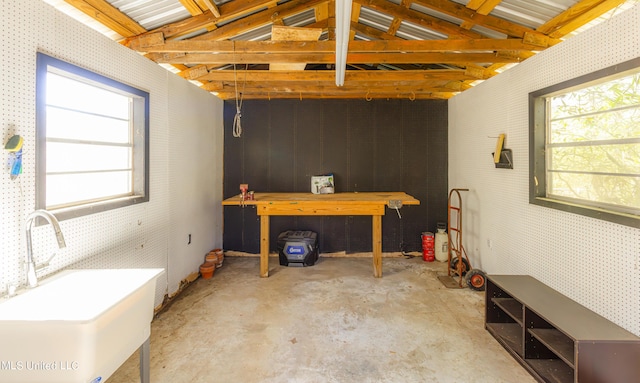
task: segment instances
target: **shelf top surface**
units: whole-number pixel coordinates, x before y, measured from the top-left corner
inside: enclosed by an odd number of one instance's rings
[[[489,281],[514,298],[561,331],[575,340],[592,341],[604,340],[613,341],[640,341],[640,338],[598,314],[590,310],[546,285],[531,276],[525,275],[488,275]]]

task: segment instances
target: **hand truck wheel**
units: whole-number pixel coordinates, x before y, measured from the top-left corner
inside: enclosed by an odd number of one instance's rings
[[[451,259],[449,266],[452,271],[454,275],[461,276],[465,276],[467,273],[471,268],[468,260],[464,258],[460,258],[462,259],[462,262],[460,266],[459,264],[458,257],[456,257]]]
[[[466,274],[465,279],[469,288],[476,291],[484,291],[486,286],[486,277],[485,273],[481,270],[477,269],[472,269]]]

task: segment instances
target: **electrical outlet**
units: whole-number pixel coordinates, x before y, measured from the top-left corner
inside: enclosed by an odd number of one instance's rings
[[[487,246],[489,249],[493,249],[493,243],[491,239],[487,239]]]

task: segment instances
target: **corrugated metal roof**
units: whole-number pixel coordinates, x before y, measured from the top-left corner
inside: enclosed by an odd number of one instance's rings
[[[421,12],[428,15],[436,17],[443,20],[448,21],[454,24],[459,26],[462,22],[462,20],[447,14],[440,12],[434,10],[416,3],[412,3],[409,9]]]
[[[534,29],[545,23],[558,14],[578,3],[578,0],[503,0],[491,11],[490,15]],[[150,30],[191,17],[179,0],[106,0],[112,5],[140,24],[145,29]],[[443,34],[404,20],[395,35],[407,39],[438,39],[448,37]],[[386,32],[393,21],[393,16],[362,6],[360,10],[359,23]],[[75,9],[61,0],[44,0],[47,2],[114,39],[119,40],[123,37],[115,33],[89,17],[77,12],[72,14]],[[309,10],[283,19],[284,25],[301,27],[315,22],[315,11]],[[458,25],[462,24],[462,20],[413,2],[409,8]],[[264,40],[269,38],[270,26],[264,26],[232,38],[236,40]],[[476,25],[471,30],[489,38],[506,38],[504,34]],[[181,39],[192,37],[206,31],[204,29],[181,37]],[[627,1],[620,9],[626,9],[638,1]],[[468,0],[451,0],[466,7]],[[221,5],[233,0],[214,0],[215,4]],[[234,19],[219,23],[218,27],[238,20]],[[369,41],[369,37],[356,34],[356,38]],[[401,4],[401,0],[388,0],[395,4]],[[262,12],[265,8],[257,9],[251,13]],[[282,4],[292,0],[281,0],[277,4]],[[248,16],[244,14],[237,19]]]
[[[137,22],[143,27],[148,30],[154,29],[166,24],[172,23],[192,16],[178,0],[112,0],[108,2]]]
[[[389,28],[393,19],[393,17],[383,13],[378,12],[372,9],[362,6],[360,10],[360,13],[358,22],[364,25],[375,28],[382,31],[386,32]]]
[[[425,28],[413,23],[405,21],[402,21],[395,35],[407,40],[432,40],[447,39],[447,35],[431,30]]]
[[[413,15],[403,20],[402,11],[394,16],[395,12],[386,13],[372,5],[368,8],[365,1],[359,8],[358,24],[387,34],[396,16],[402,19],[395,33],[396,37],[407,40],[445,40],[451,37],[446,33],[435,29],[428,23],[418,23],[413,16],[427,15],[455,26],[463,25],[463,20],[447,13],[446,7],[438,11],[428,6],[426,1],[415,0],[409,2]],[[580,2],[582,0],[502,0],[490,11],[489,15],[527,28],[536,29]],[[179,0],[104,0],[140,24],[145,30],[151,30],[189,18],[191,15]],[[241,20],[251,15],[266,11],[264,17],[275,16],[269,7],[260,0],[250,0],[245,6],[265,4],[261,9],[252,9],[251,13],[238,13],[235,18],[212,24],[201,24],[198,31],[184,30],[170,39],[187,39],[205,33],[215,27],[220,28],[233,22],[239,27],[231,29],[242,32],[229,40],[262,41],[271,39],[272,20],[261,17],[256,18],[270,24],[256,26],[251,30],[245,31],[246,24]],[[85,15],[62,0],[43,0],[66,13],[117,41],[123,38],[100,23],[99,19],[91,19],[95,14],[89,9],[84,9],[90,16]],[[459,68],[466,67],[465,63],[458,64],[450,63],[378,64],[374,63],[354,64],[351,68],[387,70]],[[305,27],[316,22],[316,7],[326,7],[326,3],[315,3],[316,5],[281,20],[285,26]],[[637,4],[640,0],[628,0],[617,8],[562,38],[568,38],[572,35],[583,31]],[[509,36],[481,25],[472,25],[471,30],[488,39],[504,39]],[[356,32],[354,40],[369,40],[376,39],[377,33],[367,35],[363,32]],[[403,0],[385,0],[404,9]],[[449,0],[465,7],[469,0]],[[496,65],[496,69],[500,71],[516,64]],[[332,29],[323,32],[320,39],[325,41]],[[237,0],[212,0],[218,5]],[[252,69],[263,69],[269,65],[253,65]],[[486,66],[492,63],[474,62],[479,66]],[[293,0],[279,0],[278,6]],[[231,69],[232,65],[219,65]],[[304,1],[299,4],[304,9]],[[194,62],[186,66],[196,66]],[[272,8],[274,2],[267,5]]]
[[[271,36],[272,24],[268,24],[263,26],[262,26],[235,36],[228,39],[234,41],[260,41],[269,40]]]
[[[560,13],[574,5],[579,1],[576,0],[503,0],[488,14],[497,17],[535,29]],[[451,0],[457,3],[466,6],[469,0]]]
[[[235,36],[229,39],[236,41],[263,41],[271,39],[271,32],[273,24],[270,23]],[[283,19],[283,24],[286,26],[301,27],[315,22],[315,13],[313,9],[310,9]]]
[[[471,29],[471,31],[475,32],[480,34],[486,38],[499,39],[503,39],[507,38],[507,35],[488,28],[476,25],[474,25]]]
[[[577,1],[569,0],[539,1],[531,0],[503,0],[490,14],[494,16],[509,20],[516,23],[535,29],[539,27],[560,13],[577,3]]]
[[[316,22],[314,9],[308,9],[308,10],[282,19],[285,26],[298,27],[302,27]]]

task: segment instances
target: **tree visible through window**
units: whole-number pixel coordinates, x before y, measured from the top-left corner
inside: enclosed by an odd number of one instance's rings
[[[148,199],[146,176],[148,123],[148,93],[139,90],[45,55],[38,54],[37,100],[38,150],[38,207],[50,210],[74,211],[73,216],[118,207]]]
[[[563,209],[613,221],[637,225],[640,214],[640,69],[635,69],[640,63],[636,60],[536,92],[531,94],[531,149],[532,159],[531,202],[553,207],[550,202],[564,203]]]

